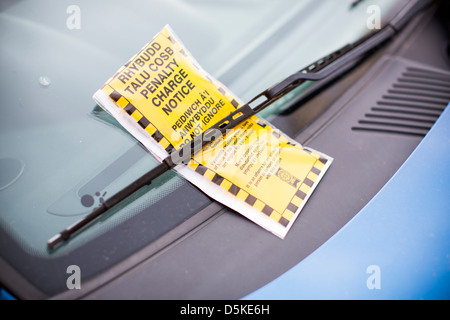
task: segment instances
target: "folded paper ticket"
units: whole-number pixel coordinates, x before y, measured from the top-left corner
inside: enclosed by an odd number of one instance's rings
[[[284,238],[332,161],[329,156],[300,145],[265,121],[253,116],[214,140],[193,156],[188,164],[180,164],[174,169],[211,197],[238,212],[279,237]],[[172,150],[183,147],[216,123],[240,107],[241,103],[228,89],[205,71],[201,67],[170,28],[168,25],[110,78],[103,87],[94,94],[94,100],[114,117],[160,161],[169,155]]]

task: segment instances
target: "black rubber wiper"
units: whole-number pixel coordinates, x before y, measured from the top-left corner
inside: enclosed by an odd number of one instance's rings
[[[153,180],[181,163],[188,163],[193,155],[202,150],[203,147],[226,132],[267,107],[306,81],[318,81],[338,74],[344,71],[349,64],[363,57],[396,35],[415,14],[433,2],[433,0],[409,1],[403,10],[388,24],[384,27],[367,35],[355,43],[347,45],[340,49],[320,59],[262,92],[246,104],[241,107],[192,140],[191,144],[174,151],[157,166],[105,201],[91,213],[48,240],[48,248],[53,249],[68,239],[102,215],[128,197],[143,187],[150,184]]]

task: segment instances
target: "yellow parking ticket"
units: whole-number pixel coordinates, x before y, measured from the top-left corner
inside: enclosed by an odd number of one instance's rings
[[[280,237],[284,237],[331,162],[330,158],[313,150],[302,147],[268,124],[256,117],[252,117],[234,129],[229,131],[225,136],[212,142],[204,148],[202,153],[196,154],[187,166],[231,195],[229,201],[225,203]],[[213,193],[221,193],[219,189]]]
[[[278,236],[284,238],[311,194],[332,162],[332,158],[314,150],[303,147],[263,120],[253,116],[204,147],[202,151],[193,156],[189,164],[180,164],[174,169],[211,197],[231,208]],[[114,74],[94,96],[96,102],[114,116],[120,124],[139,140],[160,161],[169,155],[171,151],[182,147],[240,106],[239,100],[223,85],[202,69],[171,29],[168,25]]]

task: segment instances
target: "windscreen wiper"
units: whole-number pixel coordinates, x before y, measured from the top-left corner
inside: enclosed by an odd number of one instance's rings
[[[433,0],[409,1],[405,8],[388,24],[379,30],[372,32],[353,44],[349,44],[338,50],[320,59],[260,93],[249,102],[215,124],[182,148],[175,150],[157,166],[105,201],[91,213],[48,240],[48,248],[53,249],[70,238],[76,233],[87,226],[92,222],[125,199],[143,187],[151,184],[153,180],[182,163],[188,163],[193,155],[202,150],[203,147],[226,132],[267,107],[306,81],[317,81],[338,75],[347,70],[346,66],[363,57],[396,35],[415,14],[426,6],[433,2]]]

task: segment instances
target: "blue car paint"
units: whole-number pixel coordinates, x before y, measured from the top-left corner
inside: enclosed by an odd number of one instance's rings
[[[405,163],[375,197],[342,229],[318,249],[297,265],[275,280],[244,298],[245,299],[450,299],[450,108],[447,107],[435,125]]]
[[[16,300],[12,295],[5,290],[1,288],[0,289],[0,300],[4,300],[2,301],[9,300]]]

